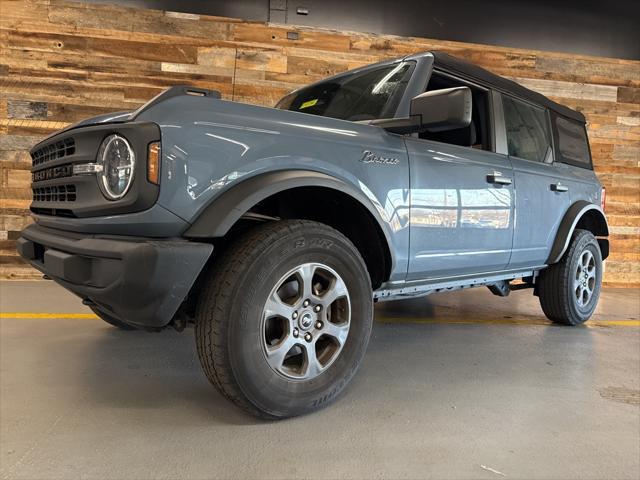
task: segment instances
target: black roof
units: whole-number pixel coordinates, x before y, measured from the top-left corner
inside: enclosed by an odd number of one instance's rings
[[[494,74],[478,66],[447,54],[439,51],[432,51],[435,61],[435,66],[447,71],[465,76],[480,83],[491,87],[497,90],[505,92],[545,107],[561,115],[583,123],[586,121],[583,114],[551,100],[543,95],[533,91],[515,82]]]

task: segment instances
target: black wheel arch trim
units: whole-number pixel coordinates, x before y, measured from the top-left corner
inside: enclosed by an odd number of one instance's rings
[[[561,259],[568,247],[573,233],[580,220],[589,212],[593,212],[597,221],[596,220],[594,235],[601,237],[605,237],[609,235],[609,229],[607,220],[605,215],[600,207],[584,200],[580,200],[571,205],[565,214],[561,222],[549,256],[546,263],[550,265],[556,263]],[[609,253],[609,244],[608,239],[597,238],[600,246],[603,260],[606,259]]]
[[[247,179],[232,187],[211,202],[200,214],[188,229],[184,232],[184,236],[190,238],[214,238],[224,236],[241,217],[259,202],[273,195],[289,189],[300,187],[326,187],[348,195],[369,211],[377,223],[384,236],[387,250],[391,256],[392,269],[395,261],[392,247],[392,243],[383,221],[371,201],[365,195],[343,180],[320,172],[307,170],[285,170],[264,173]]]

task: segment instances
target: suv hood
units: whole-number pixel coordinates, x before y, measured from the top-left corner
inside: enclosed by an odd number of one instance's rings
[[[122,111],[104,114],[88,118],[71,125],[66,129],[71,129],[91,125],[107,123],[122,123],[126,122],[130,120],[133,112],[131,111]]]
[[[86,126],[110,123],[124,123],[130,120],[135,112],[131,111],[120,111],[96,116],[85,119],[54,132],[50,135],[44,138],[40,143],[45,141],[52,137],[73,129]]]

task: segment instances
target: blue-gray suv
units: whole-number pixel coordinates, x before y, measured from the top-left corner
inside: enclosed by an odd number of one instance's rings
[[[501,297],[516,289],[531,289],[551,322],[579,325],[593,314],[600,292],[603,260],[608,256],[608,227],[604,212],[604,191],[594,173],[583,115],[486,70],[439,52],[425,52],[360,68],[294,91],[271,109],[221,100],[218,92],[185,86],[172,87],[136,110],[91,118],[50,136],[32,149],[33,202],[31,208],[35,223],[25,229],[17,243],[20,254],[48,277],[79,296],[103,320],[119,328],[156,330],[170,325],[180,330],[193,322],[198,352],[206,376],[226,397],[253,415],[278,419],[317,410],[337,397],[354,375],[364,355],[372,327],[373,303],[483,285]]]

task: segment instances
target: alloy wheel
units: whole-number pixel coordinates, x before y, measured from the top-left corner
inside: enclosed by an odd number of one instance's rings
[[[585,250],[581,254],[577,264],[574,281],[574,292],[576,300],[578,306],[583,308],[588,305],[594,293],[596,282],[596,264],[595,259],[591,251]]]
[[[263,308],[262,323],[262,343],[264,356],[271,368],[288,379],[299,380],[310,380],[325,372],[341,353],[348,336],[351,317],[351,309],[349,293],[345,283],[337,272],[326,265],[318,263],[305,263],[291,270],[281,277],[272,290]]]

